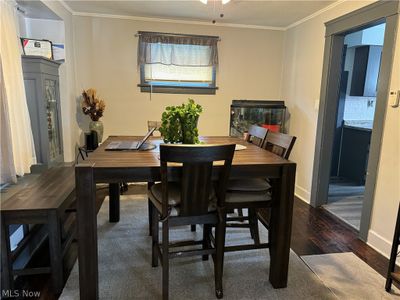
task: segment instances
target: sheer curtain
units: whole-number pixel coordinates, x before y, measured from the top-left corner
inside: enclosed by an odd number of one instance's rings
[[[11,182],[16,182],[16,175],[13,156],[12,150],[11,137],[11,132],[9,118],[9,113],[6,93],[3,78],[3,70],[2,66],[1,57],[0,58],[0,132],[1,138],[0,157],[1,161],[0,165],[1,169],[0,176],[0,184]]]
[[[192,84],[196,83],[210,85],[213,81],[213,73],[214,69],[218,64],[218,52],[217,45],[220,37],[212,36],[185,35],[139,31],[138,56],[138,66],[144,66],[144,71],[145,81],[159,84],[164,83],[169,84],[190,82]]]
[[[206,36],[193,36],[166,34],[149,32],[139,32],[138,55],[138,65],[147,64],[157,64],[192,67],[197,67],[218,66],[218,55],[217,44],[220,37]]]
[[[0,56],[2,63],[3,80],[1,82],[1,90],[5,97],[2,96],[2,101],[6,101],[8,108],[8,121],[6,117],[4,121],[9,123],[9,127],[11,135],[11,139],[7,141],[2,134],[1,143],[1,149],[7,149],[7,145],[11,144],[15,173],[20,176],[30,172],[30,166],[36,162],[36,158],[29,114],[26,99],[21,60],[20,46],[18,34],[18,24],[15,6],[15,2],[0,0]],[[11,170],[13,166],[8,166]]]

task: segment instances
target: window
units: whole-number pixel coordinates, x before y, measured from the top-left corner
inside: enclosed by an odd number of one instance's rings
[[[219,37],[168,34],[148,32],[139,32],[138,59],[138,64],[140,68],[141,78],[140,87],[142,92],[175,93],[200,94],[215,94],[216,88],[216,70],[218,63],[217,44]]]

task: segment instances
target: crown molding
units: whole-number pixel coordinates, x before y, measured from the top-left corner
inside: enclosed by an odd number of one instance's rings
[[[214,24],[210,22],[200,21],[187,20],[173,19],[159,18],[151,17],[129,16],[125,15],[105,14],[96,13],[78,12],[71,13],[75,16],[91,17],[106,18],[120,19],[129,20],[139,21],[154,22],[171,23],[191,25],[213,26],[222,27],[246,28],[251,29],[270,30],[283,31],[286,29],[283,27],[264,26],[258,25],[239,24],[233,23],[216,23]]]
[[[297,26],[309,20],[314,18],[335,7],[347,1],[348,0],[338,0],[330,5],[308,16],[285,27],[266,26],[258,25],[243,24],[231,23],[217,23],[213,24],[210,22],[189,20],[148,17],[121,15],[112,14],[92,13],[75,11],[63,0],[58,0],[63,6],[66,9],[74,16],[90,17],[107,18],[129,20],[139,21],[154,22],[171,23],[192,25],[213,26],[221,27],[242,28],[253,29],[266,30],[285,31],[289,29]]]
[[[154,17],[146,17],[134,16],[122,15],[110,14],[92,13],[75,11],[63,0],[57,0],[74,16],[92,17],[105,18],[122,19],[127,20],[141,21],[154,22],[171,23],[192,25],[215,26],[220,27],[243,28],[251,29],[268,30],[284,31],[285,27],[264,26],[260,25],[241,24],[233,23],[218,23],[212,24],[211,22],[201,21],[188,20],[176,19],[160,18]]]
[[[69,5],[66,4],[64,0],[58,0],[58,2],[60,2],[63,7],[69,12],[73,15],[75,12],[75,11],[70,8]]]

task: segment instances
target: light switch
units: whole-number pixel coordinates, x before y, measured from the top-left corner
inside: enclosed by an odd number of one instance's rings
[[[389,96],[389,104],[394,108],[395,108],[399,107],[400,101],[400,90],[398,91],[390,91]]]

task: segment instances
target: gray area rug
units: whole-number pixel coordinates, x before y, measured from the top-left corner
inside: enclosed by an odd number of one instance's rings
[[[98,214],[99,263],[99,290],[101,299],[161,299],[161,267],[151,268],[151,239],[148,235],[147,202],[144,195],[121,196],[121,221],[115,224],[108,223],[108,203],[107,198]],[[269,257],[268,250],[254,250],[250,251],[229,253],[225,255],[224,276],[224,299],[336,299],[334,295],[294,252],[291,252],[290,260],[288,288],[282,289],[273,289],[268,280],[269,266]],[[203,262],[200,257],[173,259],[170,266],[170,299],[215,299],[213,264],[211,260]],[[79,299],[78,268],[77,263],[73,269],[60,299]],[[250,235],[247,229],[233,228],[228,231],[228,243],[249,242]],[[194,236],[200,239],[202,234],[199,225],[196,233],[190,232],[190,227],[186,226],[172,230],[171,239],[183,239]],[[262,241],[267,239],[267,231],[260,226]]]
[[[363,300],[388,299],[400,299],[399,290],[394,287],[391,295],[385,291],[385,278],[378,273],[353,253],[349,252],[347,253],[340,253],[317,255],[303,256],[301,257],[330,290],[340,299]]]

